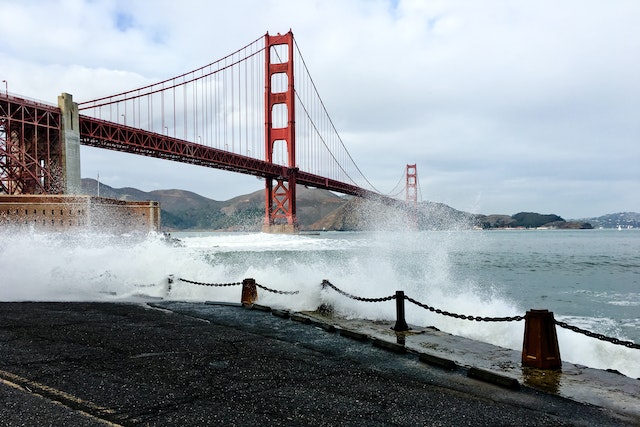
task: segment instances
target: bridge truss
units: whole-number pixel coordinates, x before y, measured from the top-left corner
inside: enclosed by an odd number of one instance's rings
[[[6,94],[0,95],[0,193],[11,195],[28,194],[61,194],[64,190],[64,183],[62,147],[60,136],[61,122],[60,111],[55,107]]]

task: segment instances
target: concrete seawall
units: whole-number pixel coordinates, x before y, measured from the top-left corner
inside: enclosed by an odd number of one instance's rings
[[[160,227],[160,204],[155,201],[127,201],[84,195],[0,195],[0,227],[19,227],[32,228],[44,231],[95,230],[118,232],[141,232],[158,231]]]

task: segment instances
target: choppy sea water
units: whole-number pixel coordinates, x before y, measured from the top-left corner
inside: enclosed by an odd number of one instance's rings
[[[280,295],[259,290],[259,303],[294,310],[313,310],[323,303],[330,303],[341,316],[370,319],[395,319],[395,301],[373,303],[354,301],[320,285],[325,279],[348,293],[367,298],[385,297],[400,289],[415,300],[446,311],[473,316],[496,317],[523,315],[531,308],[551,310],[557,319],[590,331],[625,340],[640,342],[640,231],[599,230],[474,231],[404,232],[353,233],[331,232],[305,235],[275,235],[259,233],[173,233],[178,242],[171,242],[159,235],[137,236],[114,236],[103,234],[46,234],[35,231],[0,232],[0,301],[40,301],[120,301],[154,299],[240,301],[240,286],[219,287],[188,284],[177,279],[216,284],[239,282],[249,277],[272,289],[301,291],[296,295]],[[562,360],[602,369],[615,369],[634,378],[640,377],[640,350],[614,345],[559,328],[558,335]],[[522,347],[524,322],[492,323],[454,319],[430,312],[407,302],[405,319],[411,324],[436,327],[447,332],[518,350]],[[170,274],[176,279],[169,290],[167,278]]]

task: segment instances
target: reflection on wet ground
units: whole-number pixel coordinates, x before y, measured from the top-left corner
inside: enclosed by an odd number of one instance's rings
[[[372,338],[404,345],[408,351],[434,356],[445,361],[451,361],[463,368],[478,368],[508,378],[517,380],[522,385],[545,392],[635,416],[640,416],[640,380],[631,378],[615,372],[590,368],[563,361],[561,370],[543,370],[521,366],[521,352],[503,348],[442,332],[435,328],[410,325],[411,330],[406,332],[396,332],[392,329],[393,323],[323,316],[316,313],[307,312],[306,315],[342,328],[366,334]]]

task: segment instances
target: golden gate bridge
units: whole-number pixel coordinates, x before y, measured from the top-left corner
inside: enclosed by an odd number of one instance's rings
[[[326,109],[291,31],[285,34],[265,35],[219,60],[178,76],[136,89],[92,100],[75,103],[71,94],[61,94],[57,107],[4,92],[0,97],[0,194],[77,194],[80,190],[80,144],[257,176],[265,179],[265,217],[263,230],[271,231],[276,227],[292,232],[297,228],[296,211],[296,184],[379,200],[396,205],[401,202],[394,197],[404,192],[406,201],[415,204],[417,200],[417,165],[407,165],[404,188],[392,195],[384,195],[370,183],[349,153]]]

